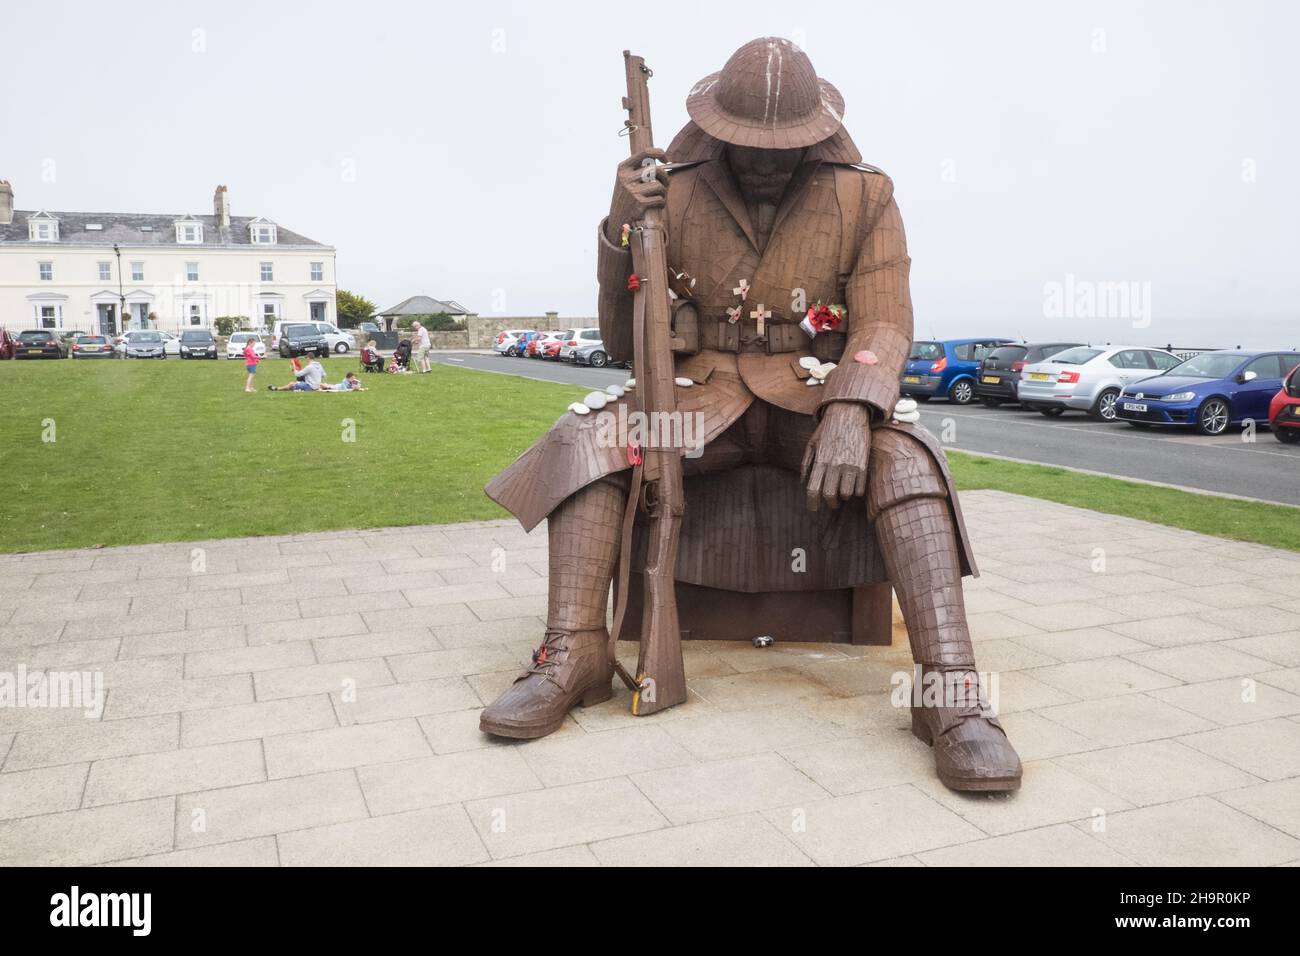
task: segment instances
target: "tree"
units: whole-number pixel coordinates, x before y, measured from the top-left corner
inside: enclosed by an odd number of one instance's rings
[[[339,327],[356,327],[362,322],[368,320],[376,311],[376,305],[363,297],[339,288],[336,294],[336,307]]]

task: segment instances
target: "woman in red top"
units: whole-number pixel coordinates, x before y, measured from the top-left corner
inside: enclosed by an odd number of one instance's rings
[[[246,340],[243,354],[247,375],[245,392],[255,392],[253,385],[259,359],[256,349],[258,339],[251,336]]]

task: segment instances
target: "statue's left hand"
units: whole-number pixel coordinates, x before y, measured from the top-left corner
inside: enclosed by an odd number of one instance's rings
[[[865,494],[871,440],[869,415],[866,406],[851,402],[835,402],[828,406],[819,425],[810,441],[802,463],[801,475],[807,482],[807,508],[816,512],[823,503],[835,509],[842,502]]]

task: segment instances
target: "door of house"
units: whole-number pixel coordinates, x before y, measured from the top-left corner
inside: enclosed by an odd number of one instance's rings
[[[117,308],[115,304],[107,303],[100,303],[97,305],[99,334],[113,336],[117,335],[117,325],[116,316]]]
[[[314,301],[310,303],[310,319],[314,322],[326,322],[326,303],[321,301]]]
[[[132,306],[135,314],[134,328],[143,330],[149,328],[148,321],[148,305],[144,303],[137,303]]]

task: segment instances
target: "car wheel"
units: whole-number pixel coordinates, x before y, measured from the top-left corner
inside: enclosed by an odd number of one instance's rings
[[[1041,406],[1036,409],[1041,414],[1048,417],[1059,417],[1064,414],[1065,408],[1061,406]]]
[[[1286,444],[1295,444],[1300,443],[1300,428],[1296,428],[1284,426],[1274,426],[1272,429],[1274,435],[1279,442]]]
[[[1098,420],[1110,422],[1116,420],[1117,415],[1116,404],[1119,394],[1119,390],[1114,388],[1107,388],[1100,393],[1090,412],[1091,416]]]
[[[986,397],[982,399],[982,404],[987,408],[996,408],[1002,404],[1002,400],[996,398]]]
[[[949,402],[958,405],[966,405],[970,403],[974,396],[974,392],[972,384],[969,380],[963,379],[954,383],[949,390],[947,397]]]
[[[589,357],[591,366],[598,368],[604,368],[608,363],[608,357],[605,352],[598,350],[592,353]]]
[[[349,350],[349,346],[343,342],[339,342],[335,347],[334,351],[338,354],[346,354]]]
[[[1205,435],[1216,436],[1224,433],[1227,429],[1230,417],[1228,405],[1222,398],[1211,398],[1204,402],[1198,410],[1196,420],[1196,430]]]

